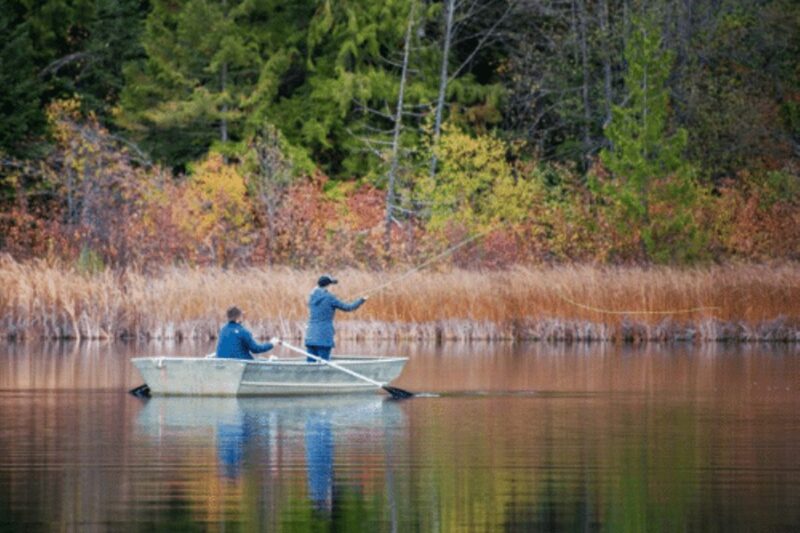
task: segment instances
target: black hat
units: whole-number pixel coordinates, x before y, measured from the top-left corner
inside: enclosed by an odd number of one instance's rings
[[[328,275],[322,275],[318,280],[318,286],[323,287],[324,287],[330,284],[335,284],[339,282],[334,278]]]

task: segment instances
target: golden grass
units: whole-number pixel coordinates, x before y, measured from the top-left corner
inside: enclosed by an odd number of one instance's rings
[[[800,265],[786,264],[776,266],[734,265],[687,269],[663,268],[606,268],[587,266],[548,268],[517,268],[505,271],[479,272],[458,270],[418,272],[374,295],[357,313],[337,315],[338,338],[390,339],[401,338],[470,340],[475,339],[644,340],[800,340]],[[214,269],[168,269],[155,276],[132,272],[86,275],[40,263],[22,264],[6,258],[0,261],[0,335],[12,338],[214,338],[228,306],[237,305],[245,309],[247,323],[258,337],[277,335],[298,340],[302,335],[306,311],[306,299],[319,273],[285,268],[228,270]],[[342,299],[352,299],[401,274],[352,271],[337,272],[341,283],[334,290]]]

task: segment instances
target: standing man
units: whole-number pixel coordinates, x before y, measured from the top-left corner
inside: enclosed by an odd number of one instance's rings
[[[334,346],[334,329],[333,322],[335,311],[339,309],[348,312],[356,310],[366,301],[366,297],[360,298],[351,303],[344,303],[326,289],[329,285],[338,283],[338,281],[328,275],[323,275],[318,279],[317,286],[312,292],[309,298],[309,318],[305,338],[305,345],[308,352],[329,361],[331,350]],[[309,357],[308,362],[316,361]]]
[[[237,307],[232,307],[227,310],[227,315],[228,323],[221,328],[218,338],[218,342],[216,350],[216,357],[221,358],[243,359],[248,360],[254,359],[251,353],[261,353],[269,351],[273,348],[273,344],[269,343],[259,344],[254,340],[252,335],[242,324],[244,317],[244,313]]]

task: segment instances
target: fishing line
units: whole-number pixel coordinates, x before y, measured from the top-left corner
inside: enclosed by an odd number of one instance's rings
[[[555,293],[557,297],[570,304],[580,308],[604,314],[623,315],[664,315],[690,313],[707,310],[718,310],[722,307],[714,306],[701,306],[697,307],[673,310],[611,310],[588,305],[577,302],[561,294],[562,290]]]
[[[614,315],[661,315],[684,314],[703,311],[720,310],[720,306],[700,306],[687,308],[668,310],[613,310],[589,305],[578,302],[565,295],[566,291],[560,289],[555,293],[558,298],[576,307],[598,313]],[[450,247],[421,264],[390,280],[366,292],[363,296],[370,296],[410,276],[442,258],[448,256],[458,249],[486,235],[496,228],[489,228],[481,232],[465,239]]]

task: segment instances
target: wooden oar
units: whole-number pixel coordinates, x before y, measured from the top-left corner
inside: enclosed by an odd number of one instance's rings
[[[307,356],[319,362],[346,373],[357,378],[370,383],[385,390],[395,399],[406,399],[415,395],[411,392],[379,382],[349,369],[341,366],[331,361],[324,359],[276,338],[270,341],[274,344],[281,344],[285,346],[289,349],[296,352]]]

